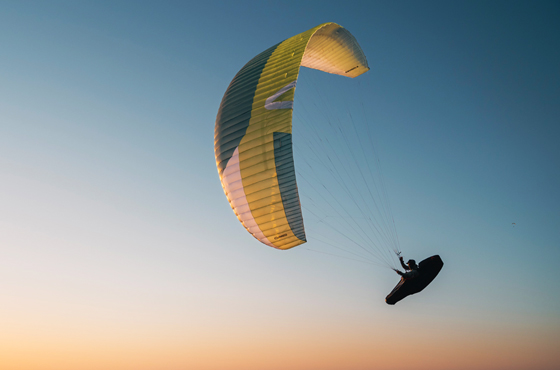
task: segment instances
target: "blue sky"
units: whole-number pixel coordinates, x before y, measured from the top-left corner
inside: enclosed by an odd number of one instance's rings
[[[278,357],[270,347],[284,348],[287,363],[278,369],[319,368],[400,368],[388,365],[402,351],[400,334],[419,340],[414,333],[430,333],[432,341],[416,349],[405,347],[427,369],[430,354],[441,353],[441,369],[557,368],[560,358],[552,352],[560,342],[560,302],[558,295],[560,244],[560,148],[560,69],[560,7],[557,2],[277,2],[53,2],[8,1],[0,15],[0,254],[0,324],[6,329],[0,340],[14,368],[141,368],[224,368],[213,353],[220,352],[232,369],[260,368]],[[368,105],[401,246],[407,259],[440,254],[446,263],[439,277],[426,291],[391,308],[383,302],[398,276],[387,270],[300,248],[280,252],[259,244],[239,225],[224,196],[216,170],[213,149],[214,121],[222,96],[234,75],[249,59],[274,44],[329,20],[343,25],[359,40],[372,70],[366,75]],[[311,74],[303,71],[295,103],[307,99],[303,84]],[[164,365],[157,360],[163,352],[170,361]],[[304,361],[306,351],[317,362]]]

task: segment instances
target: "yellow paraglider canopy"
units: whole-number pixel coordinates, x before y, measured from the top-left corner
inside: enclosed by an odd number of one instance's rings
[[[347,30],[335,23],[324,23],[275,45],[256,56],[239,71],[230,84],[224,95],[218,113],[215,126],[215,154],[217,167],[225,194],[239,220],[250,233],[261,242],[277,249],[288,249],[306,242],[303,220],[296,181],[292,147],[292,118],[294,95],[300,66],[306,67],[353,78],[369,70],[366,58],[356,40]]]

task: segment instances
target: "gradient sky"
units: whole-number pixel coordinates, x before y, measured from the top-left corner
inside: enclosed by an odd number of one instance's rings
[[[560,368],[560,269],[560,124],[560,6],[558,2],[474,1],[463,2],[197,1],[2,1],[0,15],[0,370],[175,370],[179,369],[278,370],[450,369],[455,370],[551,370]],[[240,225],[224,197],[216,169],[213,148],[214,120],[223,94],[234,75],[249,59],[277,42],[331,20],[353,32],[368,58],[374,128],[404,257],[419,259],[440,253],[446,265],[437,279],[423,292],[390,307],[383,300],[399,279],[389,270],[300,248],[281,252],[258,243]]]

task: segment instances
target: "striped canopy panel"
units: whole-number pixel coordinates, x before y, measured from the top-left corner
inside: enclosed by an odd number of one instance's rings
[[[292,116],[295,90],[300,66],[306,67],[353,78],[369,70],[366,58],[356,40],[346,29],[334,23],[325,23],[272,46],[249,61],[236,75],[225,92],[217,115],[215,127],[215,155],[217,167],[224,191],[238,219],[253,236],[263,243],[278,249],[288,249],[306,242],[303,220],[296,181],[292,147]]]

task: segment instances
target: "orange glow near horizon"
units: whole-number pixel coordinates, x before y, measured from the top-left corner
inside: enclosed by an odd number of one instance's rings
[[[146,370],[187,369],[216,370],[221,369],[238,370],[304,370],[370,369],[395,370],[410,368],[410,358],[418,370],[439,369],[463,370],[472,369],[548,369],[559,363],[560,357],[555,349],[559,339],[558,328],[534,330],[528,327],[485,327],[464,324],[450,327],[438,326],[431,332],[400,332],[380,323],[376,331],[374,326],[349,323],[348,327],[337,325],[325,326],[319,321],[301,325],[301,331],[294,327],[285,328],[278,323],[244,327],[242,323],[217,330],[211,325],[185,326],[161,325],[157,326],[94,322],[88,324],[50,321],[42,323],[32,322],[25,328],[8,327],[0,336],[1,370]]]

